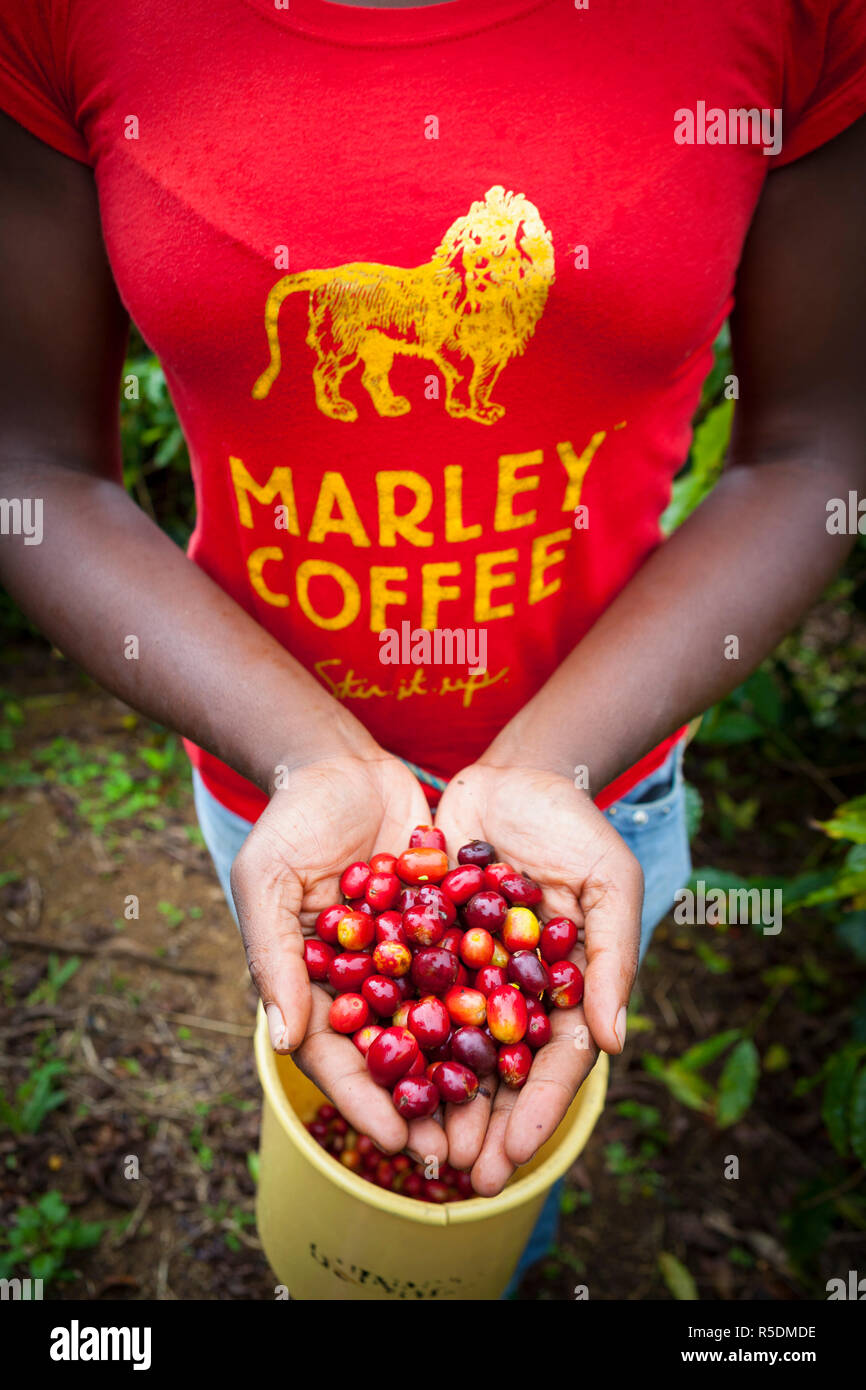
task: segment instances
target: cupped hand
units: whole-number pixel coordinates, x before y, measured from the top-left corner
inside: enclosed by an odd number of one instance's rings
[[[434,1119],[407,1122],[398,1114],[387,1091],[373,1083],[360,1052],[348,1037],[332,1032],[327,1019],[332,998],[322,986],[310,983],[304,961],[304,929],[311,930],[319,910],[340,902],[339,877],[349,863],[407,844],[413,826],[429,821],[429,809],[418,781],[400,760],[383,753],[376,757],[335,756],[289,771],[233,862],[231,882],[251,975],[266,1010],[272,1044],[278,1053],[292,1052],[299,1067],[320,1087],[354,1128],[369,1135],[387,1153],[407,1148],[418,1157],[447,1159],[445,1132]]]
[[[500,1191],[517,1166],[527,1162],[556,1129],[581,1083],[594,1065],[599,1049],[619,1054],[625,1041],[626,1008],[637,967],[643,885],[641,866],[587,794],[555,772],[517,767],[502,768],[477,762],[456,775],[443,793],[436,817],[452,858],[466,841],[480,838],[493,844],[498,857],[534,879],[543,889],[542,917],[569,916],[583,931],[571,958],[586,975],[583,1004],[571,1010],[552,1009],[552,1038],[534,1057],[528,1080],[518,1091],[487,1077],[471,1104],[446,1108],[449,1161],[456,1167],[470,1170],[475,1191],[490,1196]]]

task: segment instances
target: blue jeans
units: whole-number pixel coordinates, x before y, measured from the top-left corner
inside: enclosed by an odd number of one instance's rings
[[[640,961],[643,959],[656,926],[672,907],[675,894],[689,879],[691,867],[687,829],[682,765],[684,746],[682,742],[673,749],[664,763],[603,812],[642,865],[645,887],[641,922]],[[205,787],[197,771],[193,770],[194,798],[200,826],[228,903],[236,919],[230,886],[230,871],[233,860],[253,824],[222,806]],[[528,1268],[547,1253],[555,1242],[564,1178],[553,1186],[504,1297],[513,1295]]]

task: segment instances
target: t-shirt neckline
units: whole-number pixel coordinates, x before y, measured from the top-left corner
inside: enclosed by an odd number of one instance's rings
[[[275,22],[313,36],[349,45],[370,46],[408,45],[450,39],[488,28],[546,4],[550,0],[449,0],[445,3],[402,8],[385,8],[334,3],[334,0],[246,0],[254,9]]]

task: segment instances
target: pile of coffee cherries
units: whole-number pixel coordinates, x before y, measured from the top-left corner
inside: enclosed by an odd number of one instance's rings
[[[331,1104],[322,1104],[306,1127],[310,1133],[323,1148],[352,1172],[383,1189],[400,1193],[404,1196],[437,1204],[464,1200],[476,1196],[468,1173],[456,1170],[448,1163],[438,1165],[436,1177],[429,1176],[424,1164],[411,1158],[406,1154],[388,1155],[376,1146],[369,1136],[357,1133]]]
[[[552,1036],[548,1008],[569,1009],[579,1004],[583,994],[583,974],[568,958],[578,939],[577,926],[562,916],[542,924],[534,911],[543,898],[539,885],[506,863],[497,862],[493,846],[477,839],[459,849],[457,867],[449,869],[443,832],[428,825],[413,830],[408,848],[399,857],[384,852],[348,866],[339,879],[345,902],[323,909],[316,921],[316,935],[304,942],[308,977],[336,991],[328,1018],[334,1031],[352,1036],[375,1082],[390,1089],[396,1109],[408,1120],[432,1115],[442,1103],[463,1104],[475,1098],[480,1080],[496,1076],[515,1089],[525,1084],[534,1053]]]

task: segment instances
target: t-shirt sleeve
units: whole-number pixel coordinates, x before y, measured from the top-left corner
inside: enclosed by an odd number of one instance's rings
[[[791,0],[785,64],[782,147],[772,164],[777,167],[802,157],[839,134],[866,112],[866,0]]]
[[[85,163],[91,163],[85,139],[73,120],[67,82],[68,54],[66,50],[67,0],[2,0],[0,7],[0,109],[36,136],[62,153]]]

